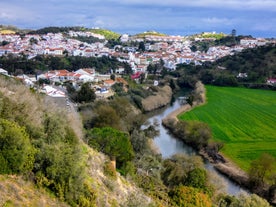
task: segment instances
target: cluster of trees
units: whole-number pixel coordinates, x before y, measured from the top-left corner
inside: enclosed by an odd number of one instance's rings
[[[217,40],[213,41],[206,40],[204,41],[197,41],[193,42],[192,47],[191,45],[191,50],[194,52],[198,50],[203,52],[207,52],[210,47],[217,46],[226,46],[230,47],[236,45],[240,42],[240,40],[244,38],[250,37],[252,36],[233,36],[235,35],[229,36],[225,36],[222,34],[216,34],[214,35],[210,34],[207,34],[202,36],[202,37],[207,38],[214,38]]]
[[[210,128],[206,123],[195,121],[178,121],[177,123],[171,122],[169,122],[166,126],[171,129],[172,133],[174,133],[174,135],[182,140],[186,143],[194,147],[195,149],[199,150],[204,148],[208,146],[208,142],[211,138],[212,137],[212,133]]]
[[[116,58],[110,58],[105,56],[96,58],[96,57],[69,56],[65,57],[45,56],[41,55],[36,57],[32,59],[28,59],[26,55],[16,56],[9,54],[9,55],[0,57],[0,63],[1,67],[8,71],[10,74],[14,74],[16,75],[21,73],[30,74],[38,74],[44,71],[53,70],[66,69],[70,71],[76,70],[80,68],[91,68],[95,67],[98,72],[103,74],[110,73],[110,69],[116,69],[120,67],[124,67],[126,73],[131,74],[131,69],[127,63],[123,63],[119,62]]]
[[[252,190],[254,192],[272,202],[274,199],[276,192],[276,159],[271,155],[267,153],[263,153],[259,158],[253,161],[252,162],[249,171],[249,186]]]
[[[178,85],[181,87],[188,87],[193,88],[196,82],[200,80],[205,84],[211,84],[221,86],[236,86],[241,85],[249,87],[275,88],[276,87],[266,85],[267,78],[274,77],[276,76],[276,72],[275,67],[276,63],[274,58],[276,50],[275,45],[271,44],[271,45],[262,46],[260,47],[247,49],[239,53],[229,56],[224,57],[212,63],[208,62],[203,63],[203,65],[185,64],[179,64],[175,71],[170,72],[166,74],[168,74],[178,78]],[[237,77],[239,73],[246,73],[248,77]]]
[[[88,103],[92,102],[96,99],[96,95],[94,90],[91,88],[91,84],[87,82],[87,83],[82,84],[79,90],[78,91],[69,83],[66,84],[66,88],[69,96],[72,101],[79,103]]]
[[[72,27],[47,27],[36,30],[31,31],[27,34],[39,34],[56,33],[68,33],[70,31],[85,31],[88,29],[83,27],[78,26],[74,26]]]
[[[102,40],[98,38],[91,36],[88,37],[84,36],[76,36],[78,37],[73,37],[73,38],[78,40],[82,42],[86,42],[86,43],[90,44],[98,42],[103,42],[106,40]]]

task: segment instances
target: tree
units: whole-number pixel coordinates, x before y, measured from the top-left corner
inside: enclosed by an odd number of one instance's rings
[[[120,169],[126,165],[128,161],[132,160],[134,156],[134,152],[130,141],[129,135],[121,131],[114,129],[110,127],[105,127],[103,128],[94,128],[88,131],[86,137],[87,142],[89,146],[94,147],[101,152],[102,152],[108,155],[111,159],[115,159],[117,167]]]
[[[120,128],[121,130],[120,122],[120,118],[117,113],[111,106],[102,104],[100,105],[99,105],[94,108],[95,116],[91,121],[91,126],[89,127],[96,127],[100,128],[105,127],[111,127],[119,130]]]
[[[126,74],[132,74],[132,69],[130,65],[128,64],[130,63],[125,62],[123,63],[124,71]]]
[[[91,89],[90,83],[85,83],[81,86],[80,90],[77,93],[76,97],[76,101],[80,103],[84,102],[87,103],[92,102],[96,99],[96,95],[93,89]]]
[[[192,45],[190,49],[191,49],[192,52],[196,52],[197,50],[197,49],[196,45]]]
[[[177,154],[172,156],[172,157],[165,160],[164,160],[163,164],[164,170],[161,175],[165,185],[172,187],[175,186],[182,184],[184,185],[187,181],[189,173],[194,170],[198,168],[203,169],[203,163],[200,157],[196,156],[189,156],[182,154]],[[205,184],[205,180],[202,185],[203,187]],[[198,182],[197,185],[199,185]],[[192,176],[191,174],[190,177]]]
[[[242,194],[237,197],[231,196],[228,195],[221,198],[218,205],[220,207],[270,207],[269,203],[264,199],[260,197],[255,194],[248,195],[246,194]]]
[[[145,50],[145,45],[143,41],[142,41],[140,42],[139,43],[138,50],[144,52]]]
[[[110,80],[111,78],[114,82],[116,77],[115,75],[116,74],[111,74],[110,76]]]
[[[249,171],[249,177],[252,188],[256,188],[256,187],[260,188],[266,183],[272,182],[275,181],[270,179],[272,178],[273,180],[273,171],[275,174],[276,167],[275,169],[276,163],[276,161],[274,157],[269,154],[265,153],[264,153],[257,159],[253,161],[252,162]]]
[[[9,121],[4,119],[0,119],[0,173],[24,173],[29,172],[33,169],[35,151],[31,144],[30,139],[24,128],[20,127],[19,125],[14,122]]]
[[[211,207],[212,205],[211,198],[210,200],[209,196],[203,193],[199,190],[195,188],[184,186],[180,186],[173,188],[169,193],[169,195],[174,206],[185,207],[199,207],[197,206]]]
[[[206,186],[207,178],[207,174],[205,170],[200,168],[196,168],[188,172],[188,174],[187,178],[184,185],[204,190]]]

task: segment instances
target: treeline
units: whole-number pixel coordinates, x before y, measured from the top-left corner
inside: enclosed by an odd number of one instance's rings
[[[185,87],[194,87],[195,83],[200,80],[205,84],[209,84],[221,86],[244,86],[252,88],[258,88],[275,89],[275,86],[267,85],[266,82],[267,79],[276,77],[276,62],[275,58],[276,50],[274,43],[269,45],[263,46],[242,51],[233,55],[224,57],[212,63],[208,62],[203,63],[203,65],[185,64],[179,64],[176,70],[168,73],[169,72],[164,72],[178,78],[178,82],[180,86]],[[245,74],[245,76],[238,77],[239,73]]]
[[[78,26],[73,26],[71,27],[47,27],[36,30],[31,31],[27,34],[39,34],[56,33],[68,33],[70,31],[87,31],[88,29],[84,27]]]
[[[109,30],[103,29],[92,29],[79,26],[71,26],[69,27],[47,27],[36,30],[29,31],[28,34],[39,34],[56,33],[67,33],[70,31],[77,31],[75,32],[81,31],[85,32],[86,31],[91,32],[97,34],[103,35],[107,40],[118,40],[118,39],[120,36],[120,34],[114,32]]]
[[[95,68],[97,72],[103,74],[110,73],[112,68],[113,70],[119,67],[124,67],[126,73],[131,73],[131,69],[128,64],[119,62],[116,58],[112,57],[111,58],[106,56],[98,57],[69,56],[61,57],[49,56],[39,55],[32,59],[28,59],[26,55],[16,56],[9,54],[10,55],[0,57],[0,66],[9,72],[9,74],[15,75],[22,74],[40,74],[46,71],[52,70],[56,70],[65,69],[69,71],[73,71],[82,68]]]
[[[90,44],[98,42],[103,42],[106,40],[102,40],[98,38],[91,36],[88,37],[84,36],[75,36],[77,37],[72,37],[70,38],[76,39],[82,42],[86,42],[86,43]]]
[[[215,41],[204,40],[202,41],[194,41],[191,47],[191,50],[194,52],[198,50],[203,52],[207,52],[210,47],[219,46],[226,46],[231,47],[236,45],[239,44],[240,40],[244,38],[252,38],[252,36],[222,36],[218,35],[218,39],[217,37]],[[212,36],[211,34],[210,38]],[[207,36],[208,38],[208,35]]]

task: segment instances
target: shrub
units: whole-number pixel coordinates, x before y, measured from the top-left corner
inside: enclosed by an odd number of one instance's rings
[[[24,173],[29,172],[33,169],[35,151],[31,144],[29,137],[24,128],[20,127],[19,125],[14,122],[9,121],[4,119],[0,119],[0,173]]]
[[[172,189],[169,193],[169,195],[174,206],[183,207],[211,207],[212,205],[211,199],[207,196],[209,195],[204,194],[199,190],[195,188],[184,186],[180,186]]]

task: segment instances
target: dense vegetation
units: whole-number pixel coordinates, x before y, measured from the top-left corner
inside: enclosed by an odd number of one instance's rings
[[[36,30],[30,31],[29,34],[39,34],[56,33],[68,33],[70,31],[85,31],[88,29],[83,27],[77,26],[73,27],[47,27]]]
[[[126,72],[130,72],[128,65],[124,63],[120,63],[116,58],[110,58],[105,56],[101,57],[91,57],[71,56],[65,57],[43,56],[37,56],[33,59],[29,59],[25,56],[19,56],[10,55],[6,56],[0,56],[0,65],[11,74],[17,75],[20,74],[39,74],[45,71],[52,70],[56,70],[65,69],[70,71],[77,70],[81,68],[91,68],[95,67],[98,72],[103,74],[110,73],[110,69],[115,69],[121,66],[126,68]]]
[[[276,77],[276,61],[275,57],[276,51],[275,45],[271,45],[263,46],[251,49],[247,49],[239,53],[219,59],[215,63],[206,62],[202,65],[184,64],[178,64],[176,71],[169,73],[172,75],[179,78],[178,83],[179,81],[180,86],[187,87],[193,87],[196,81],[201,80],[205,84],[209,84],[223,86],[235,86],[242,85],[251,88],[270,88],[275,89],[275,86],[270,86],[266,84],[266,79]],[[248,77],[240,78],[237,77],[239,73],[246,73]]]
[[[67,201],[70,205],[83,205],[87,202],[93,204],[95,200],[95,196],[93,192],[85,183],[85,173],[84,162],[78,138],[75,132],[70,126],[67,117],[52,109],[52,111],[43,108],[43,104],[39,102],[37,98],[29,93],[18,83],[14,81],[10,83],[6,81],[1,77],[0,108],[0,119],[1,127],[0,146],[1,152],[0,156],[1,168],[0,172],[3,174],[20,174],[33,179],[37,186],[44,187],[52,191],[59,199]],[[7,92],[14,95],[6,96]],[[1,91],[6,88],[9,91]]]

